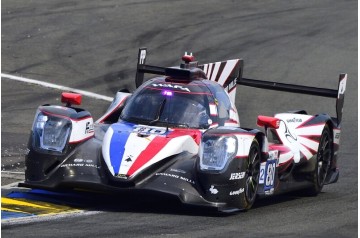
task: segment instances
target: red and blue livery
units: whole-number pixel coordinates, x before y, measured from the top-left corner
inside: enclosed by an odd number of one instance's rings
[[[271,82],[244,78],[242,74],[243,70],[243,59],[236,59],[199,65],[192,54],[183,56],[180,67],[159,67],[146,64],[147,48],[140,48],[135,81],[137,89],[132,93],[127,90],[122,90],[117,93],[105,114],[94,122],[90,112],[76,106],[81,104],[81,95],[67,92],[62,94],[63,106],[45,104],[37,109],[28,145],[29,152],[26,158],[25,182],[20,186],[52,190],[71,189],[84,189],[92,191],[123,192],[136,192],[133,196],[138,196],[139,192],[167,194],[177,197],[183,204],[212,207],[222,211],[247,210],[251,208],[257,198],[298,190],[311,195],[317,195],[324,185],[336,182],[339,176],[337,163],[341,130],[341,123],[347,75],[341,73],[337,90]],[[326,114],[308,115],[305,110],[290,111],[270,116],[259,115],[257,119],[258,129],[242,128],[235,104],[237,85],[327,97],[336,98],[336,118]],[[155,74],[158,76],[144,82],[144,74]]]

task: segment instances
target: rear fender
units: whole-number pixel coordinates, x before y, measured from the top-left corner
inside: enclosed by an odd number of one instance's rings
[[[284,114],[278,114],[274,117],[281,118],[280,128],[276,130],[282,144],[290,148],[294,153],[294,162],[300,166],[297,168],[297,172],[306,173],[310,173],[315,169],[316,157],[322,133],[326,125],[328,126],[333,140],[332,147],[332,158],[329,170],[325,183],[333,183],[337,181],[339,171],[337,167],[337,160],[339,147],[340,135],[341,130],[338,126],[337,120],[332,118],[328,114],[308,115],[282,113]],[[286,163],[283,157],[286,156],[280,153],[280,160],[282,163]]]

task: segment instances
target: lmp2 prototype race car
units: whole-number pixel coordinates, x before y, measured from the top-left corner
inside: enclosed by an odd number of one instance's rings
[[[182,56],[183,63],[178,67],[164,68],[145,64],[147,50],[143,47],[139,50],[137,70],[135,81],[137,88],[133,94],[126,90],[118,91],[106,113],[94,123],[91,115],[87,110],[71,106],[81,104],[81,95],[73,93],[62,93],[63,106],[45,104],[39,107],[36,113],[28,145],[29,152],[26,158],[25,182],[19,186],[51,190],[62,189],[84,189],[92,191],[127,192],[131,191],[171,195],[177,197],[183,204],[212,207],[224,212],[250,209],[256,198],[274,195],[296,190],[300,190],[309,195],[317,195],[325,184],[335,183],[338,179],[337,157],[339,148],[340,130],[347,76],[341,73],[337,90],[270,82],[243,78],[243,59],[237,59],[199,65],[191,54]],[[271,116],[258,115],[257,123],[261,130],[241,128],[235,102],[236,88],[237,84],[261,88],[336,98],[336,119],[326,114],[309,115],[303,110],[281,113]],[[144,74],[156,74],[159,76],[144,82]]]

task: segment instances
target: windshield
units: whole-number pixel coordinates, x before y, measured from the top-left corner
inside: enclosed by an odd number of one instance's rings
[[[208,98],[212,94],[207,91],[203,92],[204,88],[200,88],[202,92],[199,92],[199,86],[197,86],[197,92],[193,92],[188,88],[190,90],[178,90],[173,88],[179,85],[166,84],[160,86],[166,86],[164,87],[154,87],[148,84],[143,87],[134,94],[126,105],[120,117],[121,119],[129,122],[138,123],[149,125],[153,125],[174,127],[193,128],[205,129],[209,127],[212,122],[209,116],[209,102]]]

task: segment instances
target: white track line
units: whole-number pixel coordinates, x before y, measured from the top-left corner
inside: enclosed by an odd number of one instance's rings
[[[20,175],[24,175],[25,173],[26,172],[22,172],[8,171],[1,171],[1,174],[11,174]]]
[[[90,211],[78,210],[80,211],[67,212],[56,214],[51,214],[25,217],[17,218],[5,219],[1,219],[1,228],[2,228],[13,225],[22,225],[36,222],[51,221],[60,219],[64,218],[68,218],[84,216],[96,215],[104,212],[100,211]]]
[[[94,93],[86,91],[68,87],[50,83],[48,83],[37,80],[21,77],[7,74],[3,73],[1,73],[1,77],[4,78],[15,80],[28,83],[34,84],[46,87],[51,88],[57,89],[65,91],[69,91],[81,94],[92,98],[99,99],[111,102],[113,99],[114,98],[110,97]]]
[[[14,182],[6,185],[1,186],[1,189],[5,189],[18,188],[18,184],[21,182],[25,182],[23,181],[16,181],[18,182]]]

